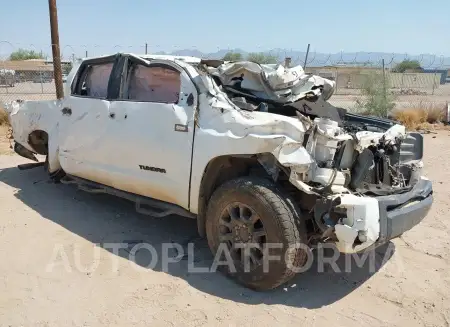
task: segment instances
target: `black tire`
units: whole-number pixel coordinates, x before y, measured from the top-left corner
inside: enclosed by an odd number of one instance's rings
[[[254,231],[263,229],[266,234],[261,239],[267,243],[276,243],[281,244],[281,248],[268,250],[269,255],[278,256],[282,259],[268,262],[268,270],[264,271],[264,265],[255,263],[252,270],[245,270],[243,264],[234,256],[233,260],[236,271],[231,271],[227,265],[217,266],[220,270],[233,279],[249,288],[256,290],[267,290],[275,288],[286,282],[296,274],[295,267],[303,267],[308,258],[308,251],[306,245],[307,240],[305,223],[301,216],[300,212],[292,197],[283,193],[275,184],[268,180],[254,177],[243,177],[226,182],[214,192],[208,204],[206,224],[206,232],[209,246],[214,255],[217,253],[220,244],[228,244],[228,248],[232,247],[231,243],[222,239],[232,236],[237,243],[241,242],[239,227],[231,227],[231,221],[241,221],[247,218],[236,219],[234,214],[229,213],[230,223],[223,219],[228,219],[229,207],[232,211],[237,202],[239,217],[245,217],[245,214],[241,214],[241,203],[244,208],[249,206],[251,221],[258,220],[262,227],[248,227]],[[261,261],[268,257],[263,255]],[[257,218],[252,218],[253,212]],[[302,247],[294,249],[296,245]],[[221,260],[225,258],[215,258]]]
[[[48,161],[48,155],[47,155],[45,160],[44,167],[45,171],[49,174],[51,181],[52,179],[55,183],[59,183],[61,180],[61,179],[65,177],[66,175],[63,169],[60,169],[54,172],[49,172]]]

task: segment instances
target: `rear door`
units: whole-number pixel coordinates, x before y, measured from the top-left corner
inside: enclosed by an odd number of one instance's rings
[[[71,94],[65,97],[61,113],[62,117],[59,129],[59,158],[62,167],[67,173],[104,184],[110,184],[109,167],[109,146],[107,125],[109,121],[110,105],[108,98],[112,88],[110,82],[113,69],[120,56],[113,56],[86,61],[82,63],[73,81],[71,88]]]
[[[137,194],[176,204],[188,209],[189,205],[189,187],[191,167],[191,160],[194,132],[194,114],[197,104],[197,91],[187,72],[173,61],[157,60],[149,62],[133,56],[129,56],[124,63],[123,78],[120,96],[111,102],[108,129],[108,137],[114,141],[114,150],[109,153],[109,161],[113,171],[113,187]]]

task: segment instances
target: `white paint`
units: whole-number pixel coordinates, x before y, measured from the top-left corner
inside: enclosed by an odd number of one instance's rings
[[[359,152],[366,148],[372,145],[379,143],[382,137],[386,143],[395,143],[395,139],[402,139],[406,137],[406,131],[405,126],[396,124],[390,128],[384,133],[379,132],[361,131],[356,133],[356,137],[358,141],[356,148]]]
[[[29,150],[34,152],[34,150],[28,142],[28,138],[31,132],[39,130],[47,132],[49,136],[49,166],[49,170],[53,172],[59,168],[59,161],[57,157],[58,139],[58,121],[61,114],[62,102],[57,100],[53,100],[51,101],[28,101],[20,102],[14,101],[9,103],[5,103],[4,107],[9,114],[12,127],[14,140],[24,146]]]
[[[62,117],[59,155],[62,167],[67,173],[122,190],[176,204],[188,209],[188,203],[190,168],[194,122],[194,114],[197,103],[197,98],[195,86],[187,74],[179,65],[172,61],[154,60],[154,64],[169,64],[181,73],[181,88],[178,104],[170,104],[121,100],[111,101],[75,96],[66,96],[64,105],[72,108],[72,115]],[[166,169],[166,173],[154,173],[141,169],[140,165]],[[175,132],[175,125],[187,125],[187,132]],[[185,104],[190,93],[194,94],[194,103],[191,107]]]
[[[340,171],[336,171],[332,169],[323,168],[315,167],[314,170],[313,177],[313,181],[322,185],[326,185],[331,184],[335,185],[344,186],[346,179],[345,180],[345,175]]]
[[[397,139],[404,139],[402,138],[406,137],[406,130],[405,126],[397,124],[387,130],[384,134],[384,139],[385,141],[395,143],[393,142]]]
[[[347,212],[347,217],[343,219],[342,223],[335,226],[335,232],[338,239],[336,245],[340,252],[351,253],[360,251],[375,243],[379,236],[380,228],[379,218],[380,220],[378,202],[375,198],[358,196],[351,194],[340,195],[341,203],[338,207],[346,208]],[[364,234],[366,240],[360,244],[354,246],[355,239],[360,233]]]
[[[49,134],[49,158],[50,170],[54,171],[62,167],[67,173],[133,193],[173,203],[197,214],[201,181],[207,165],[215,158],[226,155],[247,155],[271,153],[281,165],[291,168],[290,181],[295,187],[307,193],[315,193],[308,183],[313,181],[324,186],[332,183],[331,190],[343,200],[341,206],[347,208],[347,218],[335,227],[339,249],[344,252],[352,252],[368,247],[377,240],[379,233],[379,216],[377,200],[373,198],[351,195],[344,186],[345,174],[330,167],[320,168],[317,162],[328,163],[334,156],[338,141],[353,139],[332,121],[320,118],[312,122],[304,116],[291,117],[261,112],[244,111],[235,106],[213,81],[210,75],[196,69],[193,65],[198,64],[199,59],[149,55],[144,58],[154,63],[170,65],[181,73],[181,86],[178,104],[170,104],[121,100],[112,101],[71,95],[71,86],[79,66],[73,68],[67,79],[65,90],[66,97],[60,101],[30,101],[22,103],[13,102],[6,105],[13,127],[15,140],[31,150],[28,140],[29,134],[35,130],[43,130]],[[291,98],[298,98],[309,92],[306,88],[321,83],[331,94],[334,84],[311,76],[304,80],[299,68],[287,69],[274,65],[260,65],[248,63],[229,63],[211,71],[220,75],[223,81],[231,82],[231,78],[244,71],[252,77],[247,80],[249,86],[260,91],[267,91],[267,97],[279,98],[277,88],[292,83]],[[360,150],[378,142],[383,138],[388,142],[406,136],[404,126],[396,125],[385,133],[359,132],[353,147]],[[142,165],[164,169],[166,173],[154,173],[138,168]],[[354,239],[361,233],[365,234],[365,241],[353,248]],[[267,75],[271,89],[261,81],[261,72]],[[311,132],[307,146],[302,146],[306,131]],[[187,96],[192,93],[194,97],[193,105],[187,105]],[[73,115],[63,115],[62,108],[70,108]],[[178,124],[186,127],[187,131],[177,128]]]
[[[337,136],[343,134],[342,129],[338,127],[338,123],[329,119],[325,118],[314,118],[314,123],[317,127],[315,131],[314,140],[314,157],[317,162],[325,163],[327,165],[332,162],[338,146],[339,141],[341,141]]]
[[[447,103],[446,106],[446,122],[450,123],[450,103]]]

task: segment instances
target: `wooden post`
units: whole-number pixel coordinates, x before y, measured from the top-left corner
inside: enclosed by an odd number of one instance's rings
[[[61,99],[64,97],[63,88],[62,76],[61,61],[60,48],[58,26],[56,0],[49,0],[49,14],[50,18],[51,38],[52,48],[53,64],[55,85],[56,91],[56,95],[57,99]]]

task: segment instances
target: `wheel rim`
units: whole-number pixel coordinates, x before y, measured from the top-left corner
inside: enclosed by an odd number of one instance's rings
[[[263,223],[259,215],[249,206],[243,203],[235,202],[226,206],[220,217],[218,229],[219,229],[219,241],[226,244],[233,260],[237,261],[244,265],[249,265],[250,270],[262,264],[263,254],[263,249],[267,236]]]

